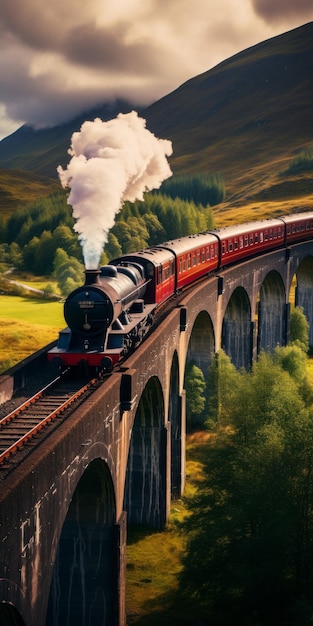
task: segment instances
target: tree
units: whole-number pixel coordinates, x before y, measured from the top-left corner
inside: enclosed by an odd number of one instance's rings
[[[122,249],[115,234],[111,231],[108,235],[108,241],[105,246],[105,251],[109,260],[111,260],[119,257],[122,255]]]
[[[25,245],[22,252],[23,258],[23,264],[25,269],[34,272],[36,275],[37,269],[37,255],[39,247],[39,237],[33,237],[29,243]]]
[[[232,363],[230,357],[221,349],[215,356],[208,372],[207,389],[208,387],[208,416],[205,424],[210,427],[229,421],[233,405],[233,397],[240,379],[240,373]]]
[[[297,342],[301,347],[306,354],[309,349],[309,324],[303,312],[303,308],[299,307],[295,307],[292,311],[290,317],[290,335],[289,342],[293,343]]]
[[[48,275],[52,273],[53,269],[53,262],[55,251],[55,246],[54,242],[53,237],[50,231],[43,231],[39,240],[37,250],[35,255],[35,259],[36,269],[35,273],[40,274]]]
[[[0,243],[4,243],[6,242],[7,234],[6,229],[6,223],[4,217],[0,215]]]
[[[291,373],[280,364],[285,361],[280,353],[279,363],[276,355],[262,354],[250,372],[242,373],[233,395],[233,411],[226,430],[217,435],[216,444],[210,440],[207,451],[204,478],[196,495],[188,499],[189,513],[181,528],[188,538],[180,582],[181,587],[200,604],[213,619],[222,614],[224,620],[219,623],[292,623],[303,626],[312,622],[313,606],[311,591],[313,580],[313,411],[308,408],[303,400],[297,367],[291,367]]]
[[[143,216],[149,236],[148,245],[153,246],[164,242],[166,238],[166,234],[164,229],[160,223],[158,217],[154,214],[149,212],[144,215]]]
[[[63,296],[66,296],[76,288],[81,286],[84,282],[84,266],[74,257],[70,257],[62,250],[58,248],[54,262],[54,274],[57,280],[58,286]]]
[[[66,251],[69,256],[74,256],[81,259],[81,247],[77,235],[69,226],[64,224],[58,225],[53,232],[53,237],[55,250],[58,248],[62,248]]]
[[[188,362],[186,368],[185,380],[186,398],[187,422],[190,426],[194,426],[197,422],[201,421],[201,417],[205,406],[206,399],[204,393],[206,387],[205,380],[202,370],[192,362]]]
[[[13,242],[9,245],[8,250],[8,261],[12,266],[16,268],[20,268],[22,266],[23,262],[23,257],[22,252],[19,245],[15,242]]]

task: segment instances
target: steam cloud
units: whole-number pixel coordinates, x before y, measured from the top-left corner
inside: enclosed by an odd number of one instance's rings
[[[146,127],[146,121],[135,112],[120,114],[114,119],[104,122],[98,118],[93,121],[84,122],[79,132],[72,133],[71,148],[67,151],[72,157],[65,171],[60,165],[57,169],[62,186],[70,188],[67,202],[73,207],[73,216],[76,221],[74,227],[81,241],[86,269],[94,269],[98,268],[103,247],[107,240],[109,230],[114,224],[115,217],[125,201],[143,200],[143,192],[159,188],[164,180],[172,175],[166,156],[172,155],[172,145],[170,141],[156,138]]]

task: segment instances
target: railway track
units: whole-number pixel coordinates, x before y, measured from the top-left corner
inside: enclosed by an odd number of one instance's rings
[[[48,426],[57,426],[71,408],[84,399],[102,382],[94,378],[87,380],[58,377],[7,415],[0,420],[0,471],[9,469],[20,461],[45,435]]]
[[[8,470],[20,462],[39,441],[45,436],[48,426],[57,426],[75,403],[81,402],[101,384],[104,379],[92,378],[85,380],[64,376],[58,377],[6,415],[0,419],[0,479],[5,474],[4,470]],[[190,287],[175,296],[159,308],[155,323],[147,336],[160,324],[169,311],[179,303],[192,288]],[[129,353],[124,356],[118,367],[129,357]],[[199,283],[208,278],[203,276]]]

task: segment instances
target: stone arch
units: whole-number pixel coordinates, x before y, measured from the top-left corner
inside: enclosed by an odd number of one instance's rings
[[[130,523],[141,524],[156,528],[162,528],[166,522],[166,462],[167,432],[164,426],[165,419],[164,412],[164,400],[161,386],[158,378],[154,376],[148,382],[141,397],[135,416],[129,451],[126,475],[124,506]]]
[[[308,256],[300,263],[297,269],[296,276],[295,305],[301,307],[309,324],[309,342],[310,346],[313,346],[313,256]]]
[[[20,614],[17,610],[15,606],[9,602],[3,601],[0,604],[0,622],[1,626],[25,626],[25,623]]]
[[[113,623],[114,607],[113,581],[112,572],[114,568],[113,537],[116,517],[114,489],[109,469],[103,460],[97,458],[89,464],[76,487],[61,533],[50,592],[46,622],[46,626],[58,626],[62,624],[69,626],[77,626],[78,624],[108,626]]]
[[[287,319],[287,311],[285,289],[283,281],[278,271],[272,270],[265,278],[261,286],[258,308],[258,326],[257,349],[258,353],[262,350],[269,352],[274,350],[277,345],[285,345],[286,341]]]
[[[193,326],[189,341],[187,355],[187,361],[194,361],[197,366],[201,369],[206,378],[208,368],[211,364],[215,351],[215,339],[214,330],[211,318],[206,311],[201,311],[198,315]]]
[[[246,290],[242,287],[237,287],[229,300],[224,316],[222,327],[222,340],[221,344],[223,349],[231,359],[234,365],[238,368],[243,367],[247,369],[251,366],[252,360],[252,335],[251,312],[251,304]]]

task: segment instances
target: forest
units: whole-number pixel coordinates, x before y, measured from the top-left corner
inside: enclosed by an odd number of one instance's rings
[[[140,250],[166,240],[207,230],[214,228],[214,218],[212,206],[224,198],[225,190],[222,178],[217,175],[174,177],[166,187],[158,192],[145,194],[144,202],[140,201],[133,203],[126,202],[116,217],[115,224],[108,234],[101,260],[102,265],[124,253]],[[60,291],[64,296],[81,284],[83,279],[83,265],[81,247],[74,229],[74,220],[64,192],[60,192],[36,201],[18,209],[6,220],[0,218],[0,271],[10,267],[42,276],[53,276],[57,279]]]
[[[180,530],[186,538],[179,581],[179,593],[190,598],[197,614],[208,623],[221,624],[310,625],[313,618],[312,584],[313,579],[313,385],[308,370],[308,324],[301,309],[295,308],[290,320],[290,343],[284,347],[277,347],[272,354],[263,352],[250,371],[237,370],[222,350],[215,356],[206,378],[195,364],[189,364],[186,379],[187,407],[189,424],[194,428],[206,428],[210,434],[204,455],[203,469],[197,492],[185,498],[188,514],[180,525]]]

